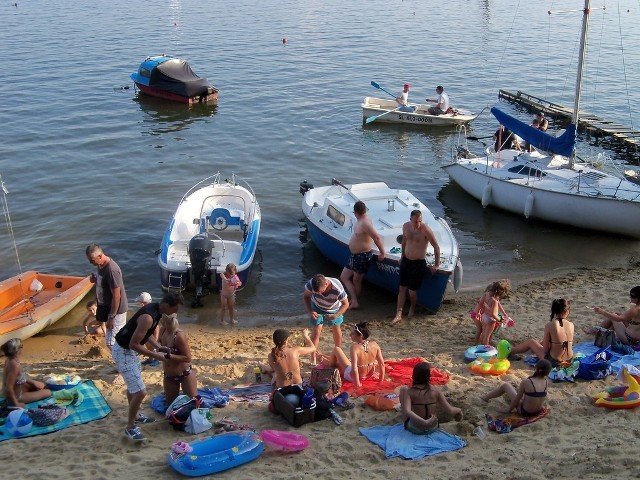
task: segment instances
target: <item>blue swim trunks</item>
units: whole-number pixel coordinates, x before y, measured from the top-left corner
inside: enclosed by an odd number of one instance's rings
[[[325,324],[324,317],[325,316],[336,312],[328,312],[321,310],[312,302],[312,311],[313,311],[321,315],[315,320],[310,318],[309,322],[311,326],[317,326]],[[343,315],[340,316],[332,320],[327,320],[327,324],[330,326],[335,326],[343,324]]]
[[[355,254],[351,254],[347,263],[346,268],[360,274],[365,274],[368,270],[370,265],[373,258],[373,251],[369,251]]]

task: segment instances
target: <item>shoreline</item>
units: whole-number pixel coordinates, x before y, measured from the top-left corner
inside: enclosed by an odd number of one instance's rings
[[[484,405],[478,398],[504,380],[516,384],[531,374],[533,369],[522,361],[511,362],[511,369],[500,377],[471,375],[462,354],[474,339],[475,327],[467,315],[479,292],[464,292],[443,304],[437,315],[420,314],[393,327],[389,325],[393,312],[378,312],[368,308],[347,313],[346,325],[370,320],[373,339],[380,343],[386,360],[422,356],[435,367],[450,374],[451,381],[441,389],[451,404],[462,408],[465,417],[459,422],[440,414],[441,428],[469,442],[462,450],[413,461],[385,459],[383,451],[358,434],[358,427],[396,424],[402,417],[396,412],[376,412],[363,405],[363,398],[354,398],[355,409],[339,412],[345,421],[340,427],[329,421],[316,422],[294,430],[308,437],[312,445],[305,451],[291,456],[267,450],[256,462],[216,475],[220,478],[271,478],[280,475],[301,479],[312,473],[328,478],[387,478],[392,475],[418,479],[431,474],[443,478],[491,479],[496,478],[638,478],[640,470],[629,454],[626,439],[640,438],[636,413],[632,410],[606,410],[593,406],[591,395],[619,382],[612,375],[605,380],[550,383],[547,403],[552,412],[542,420],[502,435],[487,431],[484,415],[506,404],[501,398]],[[105,419],[50,434],[5,442],[0,457],[8,475],[20,477],[42,471],[44,464],[51,478],[66,478],[71,470],[77,478],[105,479],[159,476],[182,478],[168,467],[165,457],[172,442],[197,438],[174,430],[153,413],[159,421],[142,427],[149,440],[140,446],[128,442],[121,436],[126,416],[125,387],[113,385],[113,365],[101,338],[89,337],[81,343],[76,335],[41,335],[25,341],[23,363],[26,371],[38,379],[49,373],[72,373],[94,381],[114,411]],[[639,262],[630,262],[626,268],[581,269],[516,284],[503,306],[516,322],[504,335],[514,342],[530,337],[539,338],[548,319],[551,300],[560,296],[574,300],[570,319],[576,324],[575,344],[589,339],[579,328],[600,321],[586,306],[623,307]],[[227,388],[254,381],[253,367],[264,361],[272,346],[271,334],[281,323],[247,327],[220,327],[187,323],[183,326],[189,337],[199,386]],[[233,415],[261,430],[269,428],[293,430],[282,418],[268,413],[265,405],[231,402],[226,408],[213,410],[214,420]],[[161,369],[146,367],[142,374],[149,393],[143,405],[148,415],[150,399],[163,391]],[[301,342],[300,330],[306,326],[302,314],[291,327],[295,341]],[[333,343],[329,330],[323,329],[320,348],[327,351]],[[26,449],[41,452],[39,462],[33,462],[21,453]],[[50,448],[52,444],[89,445],[61,450]],[[472,434],[478,425],[487,433],[483,441]],[[303,377],[308,378],[309,364],[304,358]]]

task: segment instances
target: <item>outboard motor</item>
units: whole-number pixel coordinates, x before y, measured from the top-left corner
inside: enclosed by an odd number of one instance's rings
[[[307,191],[314,188],[313,185],[305,180],[306,181],[301,182],[300,185],[300,190],[299,190],[302,195],[305,195]]]
[[[209,267],[209,263],[212,253],[212,249],[211,240],[204,234],[198,234],[189,241],[188,252],[191,265],[191,271],[194,280],[196,293],[194,301],[192,303],[192,307],[202,307],[203,305],[200,301],[203,291],[203,285],[208,276]]]

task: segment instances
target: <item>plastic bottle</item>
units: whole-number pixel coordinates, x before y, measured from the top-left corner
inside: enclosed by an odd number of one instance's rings
[[[261,371],[259,367],[255,367],[254,370],[255,375],[255,379],[256,383],[262,383],[262,376]]]

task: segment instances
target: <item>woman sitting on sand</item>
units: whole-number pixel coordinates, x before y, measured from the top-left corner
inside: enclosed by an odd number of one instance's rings
[[[595,307],[593,312],[603,315],[605,319],[600,327],[611,329],[615,331],[618,338],[622,343],[634,347],[640,347],[640,286],[635,286],[629,291],[630,302],[632,305],[628,310],[621,314],[607,311],[600,307]],[[594,329],[586,333],[594,334],[598,332]]]
[[[439,422],[435,412],[437,404],[458,421],[462,420],[462,410],[449,404],[441,390],[437,387],[430,385],[430,365],[426,362],[421,362],[414,366],[412,377],[412,387],[404,386],[399,389],[402,412],[406,419],[404,423],[405,429],[417,435],[424,435],[432,432],[438,428]]]
[[[570,361],[573,356],[572,346],[574,335],[574,324],[567,319],[570,312],[570,301],[563,299],[556,299],[552,301],[550,322],[545,325],[542,344],[534,339],[529,339],[511,348],[511,354],[523,353],[530,350],[540,359],[547,358],[555,368],[559,363]]]
[[[24,408],[26,403],[34,402],[40,400],[50,397],[52,394],[50,390],[45,388],[45,384],[30,378],[23,372],[20,362],[20,357],[23,347],[22,341],[18,338],[14,338],[3,344],[0,349],[6,357],[3,374],[3,389],[4,403],[8,406]]]
[[[476,307],[471,313],[472,318],[476,326],[475,345],[489,345],[493,332],[497,329],[501,321],[499,314],[502,314],[505,320],[508,316],[499,300],[507,297],[510,291],[510,283],[508,279],[503,279],[490,284],[478,301]]]
[[[197,380],[191,364],[192,359],[187,336],[183,331],[179,329],[179,325],[176,314],[170,315],[163,315],[160,322],[159,342],[161,346],[160,351],[165,353],[165,358],[163,362],[164,374],[163,384],[166,400],[166,404],[170,405],[178,396],[182,387],[183,394],[193,397],[197,394]]]
[[[489,392],[481,398],[485,403],[492,399],[507,394],[510,400],[509,408],[504,409],[497,409],[503,413],[511,413],[515,408],[522,417],[532,417],[538,415],[542,409],[547,395],[548,382],[546,377],[548,376],[552,368],[551,364],[548,360],[542,359],[536,363],[534,374],[523,380],[520,384],[517,390],[509,383],[504,383],[495,389]]]
[[[275,346],[268,355],[268,366],[260,365],[262,373],[272,373],[274,376],[274,387],[278,388],[291,385],[302,385],[302,379],[299,359],[301,355],[312,355],[317,349],[311,340],[309,329],[304,329],[302,334],[305,344],[304,346],[289,346],[288,341],[291,335],[290,331],[285,329],[276,329],[273,334],[273,341]]]
[[[379,376],[379,382],[384,381],[385,375],[385,367],[381,349],[377,342],[368,340],[370,333],[368,327],[368,322],[362,322],[355,325],[350,334],[352,342],[350,349],[350,360],[346,355],[344,351],[339,347],[335,347],[329,357],[322,355],[322,364],[328,367],[338,368],[343,379],[354,384],[358,388],[362,386],[361,380],[367,379],[373,377],[376,371],[376,364]]]

